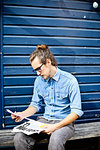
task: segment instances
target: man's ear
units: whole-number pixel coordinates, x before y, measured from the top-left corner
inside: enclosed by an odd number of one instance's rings
[[[51,65],[51,60],[50,59],[46,59],[46,65],[49,66]]]

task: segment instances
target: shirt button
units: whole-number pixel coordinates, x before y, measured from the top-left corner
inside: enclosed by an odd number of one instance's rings
[[[53,89],[53,87],[50,88]]]
[[[53,97],[50,98],[53,99]]]
[[[53,115],[50,115],[50,117],[53,117]]]

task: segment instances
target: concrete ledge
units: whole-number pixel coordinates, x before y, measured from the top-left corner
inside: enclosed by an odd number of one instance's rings
[[[87,123],[79,124],[75,124],[75,132],[74,136],[70,139],[69,140],[85,139],[86,138],[100,137],[100,122],[95,122],[91,123]],[[0,130],[0,146],[13,146],[13,138],[15,134],[16,133],[11,132],[11,130],[6,129],[4,130]],[[47,141],[46,139],[39,142],[40,143],[46,143]]]

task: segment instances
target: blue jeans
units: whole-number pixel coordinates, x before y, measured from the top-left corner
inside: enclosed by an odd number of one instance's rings
[[[73,136],[74,132],[74,124],[72,123],[59,129],[55,131],[50,135],[48,135],[44,133],[29,135],[25,135],[27,134],[21,133],[22,132],[16,134],[14,138],[14,145],[16,150],[32,150],[34,146],[34,145],[36,142],[46,138],[49,139],[48,150],[65,150],[65,145],[67,140]],[[38,119],[38,121],[45,123],[50,123],[48,124],[52,123],[51,124],[57,123],[60,121],[58,120],[48,120],[41,117],[41,118]]]

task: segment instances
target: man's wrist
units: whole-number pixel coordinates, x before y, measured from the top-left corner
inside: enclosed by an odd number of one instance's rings
[[[58,129],[62,127],[61,123],[60,122],[55,124],[56,125],[56,129]]]

